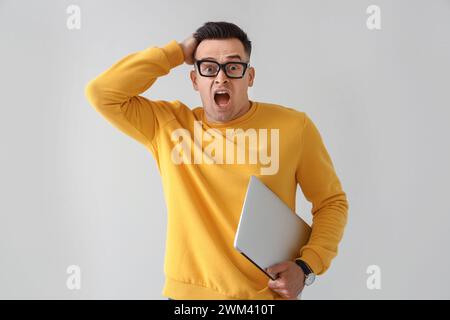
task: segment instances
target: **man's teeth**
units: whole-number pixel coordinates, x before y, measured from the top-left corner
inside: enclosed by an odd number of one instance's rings
[[[225,94],[228,92],[224,91],[217,91],[216,94]]]

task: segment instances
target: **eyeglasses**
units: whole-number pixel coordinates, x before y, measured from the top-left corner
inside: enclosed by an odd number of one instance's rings
[[[219,64],[218,62],[210,60],[196,60],[195,64],[201,76],[208,77],[216,77],[219,73],[221,68],[229,78],[234,78],[234,79],[243,77],[247,69],[250,65],[250,63],[240,62],[228,62],[223,64]]]

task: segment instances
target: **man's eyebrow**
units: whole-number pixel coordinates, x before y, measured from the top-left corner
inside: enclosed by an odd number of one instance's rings
[[[233,54],[235,55],[230,55],[225,57],[225,58],[232,59],[239,58],[237,59],[242,60],[241,56],[238,54]],[[212,59],[210,60],[216,60],[216,58],[210,57],[205,57],[200,60]]]

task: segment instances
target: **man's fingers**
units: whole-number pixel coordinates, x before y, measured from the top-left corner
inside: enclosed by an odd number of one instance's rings
[[[269,280],[268,284],[269,288],[273,289],[277,289],[281,287],[280,286],[278,282],[277,281]]]
[[[269,280],[268,284],[269,288],[274,289],[285,289],[286,287],[286,283],[282,281],[277,280],[273,281],[274,280]]]
[[[268,274],[274,279],[276,279],[280,276],[278,274],[270,273]],[[270,280],[273,281],[275,280]]]
[[[284,289],[273,289],[273,291],[280,295],[280,296],[284,298],[288,298],[289,297],[289,293],[288,290]]]
[[[293,265],[296,267],[292,262],[284,262],[271,266],[265,270],[270,274],[276,274],[279,276],[274,280],[270,279],[268,283],[268,287],[275,292],[284,298],[289,299],[297,299],[296,292],[300,290],[300,283],[298,279],[297,273],[298,269],[293,269]]]
[[[269,267],[269,268],[266,269],[267,272],[271,274],[277,274],[287,270],[289,266],[290,265],[286,262],[282,262],[282,263],[277,264]]]

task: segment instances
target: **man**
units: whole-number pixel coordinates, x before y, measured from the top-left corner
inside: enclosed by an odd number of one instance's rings
[[[163,47],[152,47],[126,56],[89,83],[86,88],[86,94],[93,107],[111,123],[126,134],[143,144],[154,156],[161,175],[168,211],[167,241],[164,269],[166,277],[163,295],[176,299],[296,299],[306,284],[311,284],[315,276],[325,273],[336,254],[347,219],[348,203],[318,130],[306,113],[278,105],[249,100],[247,91],[253,84],[256,70],[250,65],[251,43],[246,34],[236,25],[224,22],[207,22],[181,44],[173,40]],[[313,224],[310,240],[300,251],[296,260],[282,262],[266,270],[278,278],[273,281],[232,247],[250,175],[256,175],[294,211],[297,185],[301,187],[306,199],[312,203]],[[194,67],[190,74],[194,90],[200,92],[203,107],[189,108],[180,101],[151,100],[141,96],[156,80],[184,62]]]

